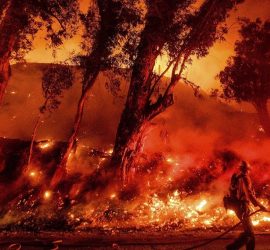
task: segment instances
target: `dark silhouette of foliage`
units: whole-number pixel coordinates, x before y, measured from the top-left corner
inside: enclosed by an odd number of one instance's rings
[[[63,40],[71,37],[75,33],[78,19],[79,8],[79,4],[78,0],[8,0],[1,0],[0,3],[0,54],[0,101],[1,103],[10,75],[10,59],[22,60],[24,56],[32,47],[33,38],[40,29],[44,28],[46,31],[46,39],[49,45],[53,47],[61,45]]]
[[[236,42],[235,47],[235,56],[230,57],[224,70],[219,73],[218,77],[220,80],[223,91],[223,97],[229,100],[235,100],[238,102],[248,102],[254,105],[258,113],[261,124],[263,127],[266,134],[270,135],[270,121],[267,106],[268,99],[270,98],[270,21],[263,22],[259,19],[253,22],[247,19],[242,19],[240,22],[242,26],[240,31],[241,39]]]
[[[58,169],[53,178],[51,184],[54,188],[61,180],[65,174],[66,170],[66,165],[68,158],[71,153],[75,143],[82,119],[86,100],[90,91],[97,79],[99,72],[102,71],[119,67],[119,65],[128,64],[126,61],[128,57],[135,53],[136,39],[138,39],[138,25],[142,24],[141,14],[142,10],[137,5],[138,1],[134,0],[97,0],[96,2],[92,2],[86,15],[81,15],[82,22],[84,26],[85,33],[84,31],[82,47],[84,54],[79,56],[75,59],[82,70],[82,89],[75,116],[74,123],[68,142],[67,146]],[[129,50],[125,49],[127,42],[129,45]],[[114,55],[116,51],[119,51],[118,55]],[[109,86],[114,90],[115,90],[115,86]],[[132,47],[130,42],[134,43]]]
[[[37,132],[42,118],[47,111],[51,113],[58,108],[61,103],[60,99],[63,97],[63,91],[68,90],[72,85],[74,81],[74,76],[70,66],[65,65],[53,64],[49,67],[47,67],[43,70],[42,85],[42,92],[45,100],[43,105],[39,108],[40,113],[34,126],[30,145],[28,161],[28,167],[30,164],[32,159],[33,149],[34,144]]]
[[[60,100],[63,96],[63,92],[64,90],[68,90],[72,85],[74,80],[74,76],[72,70],[70,66],[64,65],[53,65],[50,67],[45,69],[43,73],[42,82],[42,92],[45,99],[46,105],[44,105],[39,109],[43,113],[46,111],[52,112],[53,110],[57,109],[60,104]]]

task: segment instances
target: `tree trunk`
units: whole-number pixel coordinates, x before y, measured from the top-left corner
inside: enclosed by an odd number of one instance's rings
[[[29,152],[28,162],[28,166],[30,165],[32,158],[34,144],[38,128],[40,124],[41,119],[43,116],[43,112],[46,110],[47,104],[49,100],[47,99],[46,99],[43,105],[40,109],[40,111],[38,117],[38,118],[33,129],[33,131],[31,141]]]
[[[68,159],[74,147],[75,143],[79,130],[82,120],[84,111],[85,103],[89,94],[90,91],[96,80],[99,73],[99,66],[87,83],[87,87],[83,88],[81,96],[78,103],[74,122],[72,132],[69,138],[68,143],[63,154],[61,161],[51,181],[51,187],[54,188],[63,178],[66,174],[66,165],[68,161]]]
[[[117,131],[113,154],[111,162],[113,167],[120,170],[123,185],[125,186],[128,179],[128,170],[132,165],[136,157],[137,153],[141,151],[143,134],[148,123],[146,112],[149,104],[149,92],[151,88],[151,83],[150,79],[154,68],[156,59],[159,54],[159,48],[162,48],[164,43],[162,38],[160,37],[158,30],[153,36],[153,26],[157,29],[162,26],[151,23],[158,21],[155,19],[150,19],[144,29],[138,51],[137,57],[134,64],[132,75],[125,107],[121,116],[119,125]]]
[[[261,125],[264,130],[265,134],[269,137],[270,137],[270,119],[267,106],[267,100],[261,100],[263,101],[256,102],[255,107],[257,111],[258,115],[259,121]]]
[[[10,76],[10,67],[9,60],[3,59],[5,60],[0,59],[0,105],[2,104],[4,96],[8,83]]]
[[[103,60],[108,58],[110,45],[114,38],[115,32],[117,33],[117,25],[115,26],[119,10],[117,6],[111,1],[98,0],[97,5],[99,9],[100,19],[100,26],[93,45],[92,48],[93,48],[92,53],[88,56],[86,66],[86,71],[84,77],[82,93],[81,97],[79,101],[75,118],[73,129],[61,162],[52,179],[51,183],[51,187],[53,188],[58,185],[66,174],[66,164],[68,160],[69,156],[72,151],[78,132],[82,119],[85,102],[87,98],[88,94],[95,82],[102,67]]]
[[[0,33],[0,104],[2,104],[3,99],[8,83],[11,74],[10,65],[9,61],[17,39],[20,31],[23,27],[23,23],[18,19],[20,8],[20,3],[16,3],[16,1],[9,1],[3,6],[4,10],[1,14]]]
[[[40,113],[34,127],[32,135],[30,147],[29,152],[28,162],[28,166],[30,165],[32,158],[34,144],[38,128],[39,127],[42,116],[42,114]]]

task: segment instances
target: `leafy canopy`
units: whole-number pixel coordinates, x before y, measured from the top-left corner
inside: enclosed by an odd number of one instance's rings
[[[227,65],[224,70],[220,72],[218,76],[220,80],[223,91],[224,97],[228,99],[233,99],[239,102],[244,101],[250,102],[256,104],[267,101],[270,96],[270,21],[263,22],[259,19],[253,22],[247,19],[241,19],[241,29],[240,31],[241,39],[236,42],[235,47],[235,56],[230,57]]]
[[[5,46],[9,46],[10,41],[14,40],[14,44],[12,54],[13,58],[20,59],[24,56],[24,54],[30,50],[32,46],[33,36],[43,27],[46,31],[46,38],[50,46],[57,46],[61,45],[63,40],[72,36],[76,30],[79,11],[79,0],[19,0],[21,1],[14,0],[0,1],[0,18],[1,43],[2,47],[0,50],[6,51],[9,48],[2,48]]]

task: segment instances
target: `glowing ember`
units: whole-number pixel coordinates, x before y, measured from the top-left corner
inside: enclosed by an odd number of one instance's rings
[[[51,141],[46,141],[44,142],[40,142],[38,145],[40,149],[44,150],[49,148],[53,146],[53,142]]]
[[[205,220],[204,223],[206,225],[211,225],[213,223],[209,220]]]
[[[235,212],[232,210],[228,210],[228,215],[233,216],[235,216]]]
[[[44,198],[45,200],[49,200],[51,198],[52,194],[52,192],[48,190],[44,192]]]
[[[36,178],[36,174],[37,175],[35,171],[31,171],[29,174],[29,176],[34,178],[35,176]]]
[[[106,153],[110,155],[113,153],[113,148],[111,148],[107,150]]]
[[[254,226],[258,226],[260,222],[261,221],[256,220],[252,220],[252,223]]]
[[[114,193],[110,195],[111,200],[112,199],[116,198],[116,194]]]
[[[207,201],[206,200],[202,200],[196,208],[198,211],[202,211],[203,207],[204,208],[207,203]]]
[[[167,163],[174,163],[174,159],[170,157],[169,156],[166,160]]]
[[[68,156],[68,160],[66,161],[70,161],[72,158],[74,153],[72,152],[74,151],[71,151]]]
[[[177,190],[175,190],[173,194],[175,196],[179,196],[179,191]]]

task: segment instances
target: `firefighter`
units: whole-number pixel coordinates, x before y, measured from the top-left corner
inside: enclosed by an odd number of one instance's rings
[[[234,200],[233,208],[232,208],[235,212],[237,216],[242,222],[243,227],[244,231],[232,244],[227,245],[226,250],[239,250],[242,246],[246,245],[247,250],[255,250],[255,237],[253,227],[251,220],[249,216],[250,212],[250,203],[252,203],[255,207],[259,207],[262,211],[268,211],[256,198],[254,194],[249,174],[250,168],[249,164],[245,161],[242,161],[239,168],[239,173],[233,175],[231,180],[230,195],[229,199]]]

